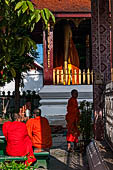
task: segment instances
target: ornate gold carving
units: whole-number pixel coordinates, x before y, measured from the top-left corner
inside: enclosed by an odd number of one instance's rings
[[[47,60],[48,68],[50,68],[50,23],[48,23],[48,41],[47,45],[48,43],[47,52],[47,58],[48,56]]]

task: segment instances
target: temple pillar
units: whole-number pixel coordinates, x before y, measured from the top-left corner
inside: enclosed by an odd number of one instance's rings
[[[87,69],[91,68],[90,63],[90,53],[89,40],[89,34],[87,34],[86,37],[86,67]]]
[[[95,139],[99,140],[103,138],[103,128],[101,127],[103,122],[102,121],[103,116],[104,100],[104,95],[105,87],[106,83],[110,81],[111,77],[111,67],[110,48],[110,37],[109,10],[109,0],[92,0],[91,4],[92,10],[92,34],[92,66],[94,73],[94,83],[93,90],[94,98],[93,96],[94,104],[94,121]]]
[[[43,47],[44,59],[43,64],[44,62],[44,85],[52,85],[53,83],[53,29],[52,24],[51,26],[49,22],[48,27],[48,29],[43,31]]]
[[[111,33],[110,31],[111,35],[111,38],[110,36],[111,40],[111,59],[112,61],[111,63],[112,67],[111,65],[112,69],[111,68],[112,72],[111,79],[113,82],[113,1],[111,0]]]

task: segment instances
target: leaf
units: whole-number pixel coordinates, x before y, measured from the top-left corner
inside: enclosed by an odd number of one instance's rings
[[[28,41],[30,45],[29,46],[33,47],[34,50],[38,49],[37,48],[35,41],[34,41],[29,37],[27,37],[27,43]]]
[[[19,2],[18,2],[15,7],[15,10],[19,9],[23,4],[25,2],[23,1]]]
[[[0,63],[5,57],[4,55],[1,59],[0,57]]]
[[[22,6],[22,12],[25,13],[28,8],[27,3],[25,1]]]
[[[46,15],[47,20],[49,20],[50,16],[50,13],[48,9],[46,8],[44,8],[44,11]]]
[[[8,6],[9,5],[9,1],[7,0],[5,0],[5,2]]]
[[[12,66],[10,70],[13,77],[16,77],[16,72]]]
[[[11,0],[11,2],[15,2],[15,0]]]
[[[34,11],[34,7],[32,3],[33,2],[28,1],[27,2],[29,9],[30,10],[33,12]]]
[[[17,13],[18,17],[19,17],[21,13],[21,9],[17,11]]]
[[[2,48],[5,53],[6,53],[7,50],[5,46],[3,45],[5,44],[2,44]]]
[[[24,37],[15,36],[16,40],[22,40],[23,38]]]
[[[31,33],[33,31],[35,24],[34,22],[31,27]]]
[[[46,25],[47,23],[47,22],[44,12],[44,10],[41,10],[41,15],[45,23]]]
[[[34,12],[33,14],[32,12],[31,16],[31,20],[29,21],[31,21],[36,17]]]
[[[30,49],[31,49],[31,44],[28,40],[27,42],[27,48]]]
[[[11,58],[10,55],[6,54],[6,61],[9,62]]]
[[[38,10],[35,11],[36,23],[40,20],[41,16],[40,15],[40,11]]]
[[[51,13],[53,12],[49,11],[50,14],[54,23],[55,23],[55,16]]]
[[[23,43],[21,47],[21,51],[19,55],[20,56],[22,56],[24,54],[25,48],[25,44]]]
[[[32,39],[32,46],[35,51],[37,48],[36,44]]]

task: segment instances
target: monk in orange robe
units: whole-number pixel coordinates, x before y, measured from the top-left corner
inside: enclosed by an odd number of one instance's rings
[[[21,156],[19,157],[24,156],[25,156],[29,159],[25,161],[25,163],[26,165],[31,164],[36,161],[36,157],[35,159],[33,152],[32,143],[28,135],[27,128],[26,129],[26,124],[22,122],[21,121],[20,116],[18,114],[14,114],[14,121],[12,122],[9,121],[4,123],[3,125],[2,132],[3,130],[3,135],[4,135],[7,142],[6,151],[7,154],[11,156]]]
[[[48,149],[52,146],[52,142],[51,131],[48,120],[44,117],[41,116],[41,110],[39,109],[35,109],[34,112],[34,118],[29,119],[26,124],[28,132],[28,134],[32,142],[33,147],[35,148],[44,149]]]
[[[79,129],[78,131],[78,126],[80,117],[80,113],[78,107],[77,99],[78,95],[78,91],[74,89],[71,92],[72,97],[70,98],[68,102],[67,109],[66,119],[68,132],[67,133],[67,138],[66,136],[68,147],[68,151],[72,150],[71,149],[71,142],[73,142],[75,147],[76,147],[76,143],[78,143],[78,138],[80,134]]]

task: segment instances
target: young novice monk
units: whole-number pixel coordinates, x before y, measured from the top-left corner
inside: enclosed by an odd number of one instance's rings
[[[78,107],[77,99],[78,95],[78,91],[75,89],[74,88],[71,92],[72,97],[68,100],[67,111],[66,117],[67,127],[68,130],[66,140],[67,138],[68,151],[71,151],[72,150],[71,146],[71,142],[75,143],[74,144],[74,147],[76,147],[76,143],[78,143],[78,137],[80,134],[80,133],[77,127],[79,123],[80,115],[80,113]]]

